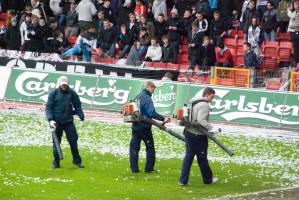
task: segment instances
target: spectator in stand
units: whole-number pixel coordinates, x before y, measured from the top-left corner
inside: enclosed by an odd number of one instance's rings
[[[21,41],[21,50],[23,50],[27,49],[29,39],[27,35],[28,33],[27,28],[28,30],[28,28],[31,23],[31,15],[32,14],[28,13],[25,15],[25,19],[22,23],[20,27]]]
[[[203,14],[199,12],[197,12],[196,15],[196,20],[198,24],[198,32],[200,36],[200,42],[202,42],[202,39],[206,34],[208,30],[208,23],[207,19],[205,19]]]
[[[145,61],[157,62],[161,61],[162,55],[162,50],[157,40],[158,39],[154,37],[152,38],[151,39],[151,45],[148,47],[147,52],[145,56]]]
[[[152,14],[152,9],[153,3],[152,5],[152,0],[150,2],[149,0],[146,7],[146,9],[147,7],[145,16],[147,16],[147,20],[153,22],[155,21],[154,16],[153,12]],[[145,3],[145,0],[144,1]]]
[[[213,11],[218,10],[218,0],[208,0],[210,7],[212,10]]]
[[[234,26],[232,25],[237,25],[239,21],[239,17],[237,17],[235,18],[236,15],[232,15],[234,8],[234,6],[231,0],[219,0],[218,2],[218,6],[219,12],[220,12],[223,19],[227,22],[228,28],[232,28]],[[235,12],[238,14],[238,11]]]
[[[134,41],[138,39],[139,35],[139,26],[137,22],[136,23],[136,18],[134,14],[132,13],[129,14],[129,19],[130,21],[126,23],[126,28],[128,33],[130,34]]]
[[[247,68],[251,68],[255,69],[258,68],[258,60],[256,54],[251,50],[251,46],[247,41],[243,46],[245,55],[244,56],[244,67]]]
[[[91,51],[96,49],[97,45],[96,34],[96,27],[93,25],[91,25],[88,29],[82,32],[81,32],[76,41],[75,45],[71,48],[67,50],[62,54],[62,58],[71,57],[77,54],[82,52],[83,54],[83,61],[91,62]]]
[[[223,42],[224,37],[226,33],[226,25],[224,21],[220,18],[220,13],[217,11],[215,11],[213,15],[214,19],[211,21],[210,26],[210,37],[212,38],[213,42],[213,44],[217,46],[220,42]]]
[[[118,27],[119,26],[122,24],[126,24],[129,20],[129,14],[134,12],[135,2],[131,0],[125,0],[123,4],[119,7],[118,15],[116,19]]]
[[[214,45],[210,43],[210,38],[207,36],[206,35],[203,39],[203,43],[200,47],[200,55],[202,60],[201,61],[201,65],[203,70],[207,67],[214,66],[215,62],[215,49]]]
[[[204,0],[198,0],[198,1],[195,6],[196,7],[196,11],[202,13],[203,13],[203,14],[206,18],[210,18],[211,14],[211,8],[208,1]]]
[[[177,63],[177,58],[176,49],[175,51],[174,47],[170,46],[168,37],[166,36],[168,35],[164,35],[162,38],[163,42],[162,51],[162,62],[165,63]]]
[[[198,0],[175,0],[175,6],[178,10],[179,16],[183,16],[186,10],[190,10],[191,12],[192,6],[194,6],[197,1]],[[190,31],[191,29],[191,23],[190,25]]]
[[[280,22],[280,18],[279,14],[277,10],[273,8],[273,3],[272,1],[268,1],[267,6],[267,11],[264,13],[263,18],[262,20],[263,24],[264,37],[266,41],[276,41],[276,32]]]
[[[61,0],[50,0],[50,8],[52,11],[55,17],[57,22],[58,22],[59,26],[62,26],[63,24],[64,18],[65,20],[65,15],[63,13],[63,8],[60,3],[61,3]]]
[[[290,18],[289,26],[288,27],[288,31],[290,35],[293,45],[294,52],[293,53],[295,62],[298,64],[299,62],[299,0],[295,0],[292,4],[289,5],[288,11],[288,15]]]
[[[188,9],[184,11],[182,20],[182,30],[181,35],[186,37],[188,36],[188,32],[190,32],[192,28],[192,23],[195,19],[196,18],[192,15],[191,10]]]
[[[166,22],[164,18],[164,14],[159,14],[157,21],[155,21],[155,24],[156,36],[160,45],[162,45],[162,36],[166,34],[167,34],[166,27]]]
[[[182,30],[182,29],[179,18],[178,17],[178,10],[174,8],[171,12],[171,18],[168,19],[166,23],[166,30],[169,32],[167,33],[170,43],[170,45],[173,46],[174,49],[176,49],[176,55],[178,52],[180,41],[180,34]]]
[[[154,37],[155,35],[155,27],[153,23],[147,20],[146,16],[145,15],[141,15],[140,18],[139,30],[143,27],[145,27],[147,29],[150,36],[150,37]]]
[[[247,33],[247,40],[250,45],[251,45],[251,49],[256,53],[257,57],[259,57],[259,49],[263,41],[263,33],[261,29],[258,24],[258,18],[253,16],[251,24],[248,29]]]
[[[76,6],[77,6],[75,2],[71,2],[69,10],[67,13],[66,20],[65,37],[73,36],[73,37],[78,35],[79,30],[78,23],[78,13],[76,11]]]
[[[230,67],[234,66],[233,65],[233,58],[230,49],[227,48],[224,44],[225,43],[220,43],[216,49],[216,59],[215,66]]]
[[[241,24],[243,21],[243,15],[246,10],[247,10],[248,6],[248,5],[251,0],[244,0],[243,4],[242,5],[241,13],[240,20]]]
[[[128,33],[127,34],[126,27],[123,23],[120,28],[120,32],[117,37],[116,42],[116,46],[118,46],[120,51],[119,56],[119,58],[123,58],[130,50],[130,49],[134,42],[133,36]]]
[[[256,2],[256,6],[259,16],[259,21],[262,21],[263,16],[267,9],[267,6],[268,0],[257,0]]]
[[[11,25],[7,28],[5,37],[7,45],[6,49],[7,48],[9,50],[20,50],[21,42],[21,36],[19,27],[17,27],[17,20],[16,18],[12,18],[11,21]]]
[[[110,0],[103,0],[103,4],[101,4],[98,10],[102,10],[104,11],[104,15],[105,19],[108,19],[111,23],[115,23],[115,21],[112,10],[110,6],[111,2]]]
[[[138,41],[135,41],[133,46],[131,47],[130,51],[126,60],[126,65],[139,66],[140,66],[142,62],[141,61],[139,56],[139,52],[141,48],[141,46],[140,41],[136,40]]]
[[[40,28],[41,29],[40,34],[43,35],[43,40],[42,38],[43,44],[43,52],[50,52],[48,48],[48,42],[46,36],[47,38],[47,32],[49,28],[48,27],[46,24],[45,19],[41,18],[39,18],[39,22]],[[55,20],[54,22],[56,22]]]
[[[49,49],[51,53],[55,53],[62,54],[66,49],[70,47],[69,43],[67,42],[66,38],[65,38],[63,33],[59,31],[57,31],[54,36],[54,39],[49,42]]]
[[[166,21],[167,19],[167,8],[165,0],[154,0],[152,8],[152,12],[154,16],[154,19],[157,21],[160,14],[163,14]]]
[[[103,26],[103,30],[99,32],[99,35],[97,43],[98,47],[102,50],[102,55],[99,55],[108,58],[114,57],[116,40],[116,32],[114,27],[112,23],[110,23],[108,19],[105,19],[104,22]]]
[[[248,32],[247,34],[248,29],[251,24],[253,16],[254,17],[258,17],[258,14],[255,6],[255,2],[252,0],[250,1],[249,2],[247,8],[243,14],[242,21],[242,26],[244,34],[244,39],[247,40],[247,36]]]
[[[281,19],[280,26],[280,30],[278,31],[282,32],[286,32],[288,27],[289,21],[290,19],[287,13],[288,12],[289,0],[281,0],[279,3],[278,7],[278,11]]]
[[[47,17],[47,13],[44,11],[46,10],[45,7],[46,6],[49,4],[44,5],[46,4],[41,4],[39,0],[31,0],[32,10],[32,15],[34,15],[38,17],[39,18],[43,17],[45,20],[46,22],[48,18]]]
[[[200,66],[201,64],[201,58],[200,45],[201,47],[203,37],[201,32],[199,32],[199,28],[197,20],[192,23],[192,30],[193,31],[189,32],[188,39],[188,47],[189,45],[188,54],[188,58],[191,70],[195,70],[194,69],[196,65]]]
[[[54,40],[55,36],[57,33],[58,32],[63,32],[63,29],[59,28],[56,19],[55,21],[54,19],[49,21],[49,27],[44,26],[44,28],[46,28],[44,36],[45,37],[45,41],[44,39],[43,42],[44,48],[46,52],[49,50],[48,47],[50,41],[53,40]]]
[[[103,10],[99,10],[97,13],[97,19],[95,20],[96,22],[96,33],[98,39],[100,33],[103,29],[105,17],[104,19],[104,12]]]
[[[141,15],[145,15],[147,12],[146,8],[143,4],[141,0],[136,0],[136,4],[134,12],[135,16],[136,16],[137,22],[140,22],[140,19]]]
[[[13,10],[8,10],[7,13],[6,22],[5,23],[6,27],[9,27],[11,24],[11,20],[15,18],[17,19],[17,15],[15,11]],[[18,24],[18,21],[17,22]]]
[[[27,35],[30,40],[28,43],[27,50],[33,52],[42,52],[43,50],[43,41],[44,35],[41,34],[41,30],[42,31],[38,22],[38,17],[34,15],[32,15],[31,19],[31,23],[28,28],[27,31],[28,34]]]
[[[139,52],[139,57],[141,57],[145,55],[147,51],[148,47],[150,43],[150,37],[148,33],[146,28],[144,27],[143,26],[140,30],[140,32],[138,40],[140,41],[141,47],[138,52]]]
[[[93,25],[93,17],[97,12],[97,11],[94,4],[90,1],[92,0],[81,0],[76,9],[76,10],[78,14],[78,23],[80,31],[82,32],[86,30],[91,26]]]

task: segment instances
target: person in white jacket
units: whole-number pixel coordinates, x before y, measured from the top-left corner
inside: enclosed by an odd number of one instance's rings
[[[95,6],[91,1],[92,0],[81,0],[76,9],[76,10],[78,14],[79,29],[82,31],[86,30],[88,27],[92,25],[93,21],[93,17],[97,12],[97,10]]]
[[[27,35],[28,34],[27,27],[30,25],[31,21],[31,14],[26,14],[25,17],[25,19],[20,26],[21,39],[21,43],[22,49],[26,49],[26,42],[28,42],[30,40]]]
[[[147,52],[145,56],[145,61],[151,61],[155,62],[157,61],[161,61],[162,55],[162,50],[160,46],[157,41],[157,38],[153,37],[151,40],[151,45],[148,47]]]

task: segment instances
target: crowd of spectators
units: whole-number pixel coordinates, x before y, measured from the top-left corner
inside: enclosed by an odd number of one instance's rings
[[[80,0],[0,0],[0,10],[7,13],[5,34],[1,35],[0,44],[2,48],[25,51],[59,53],[64,58],[82,53],[84,61],[91,61],[91,52],[101,57],[114,58],[127,58],[126,63],[130,65],[139,65],[144,61],[150,61],[170,63],[177,63],[180,46],[183,40],[187,40],[188,52],[188,59],[191,70],[196,66],[209,66],[216,65],[230,67],[234,65],[231,53],[224,43],[224,39],[228,34],[228,29],[242,29],[244,33],[244,58],[246,67],[258,67],[260,45],[265,41],[276,41],[276,32],[289,32],[293,46],[293,55],[295,62],[299,63],[299,0]],[[67,37],[77,37],[75,44],[71,45],[68,41]]]

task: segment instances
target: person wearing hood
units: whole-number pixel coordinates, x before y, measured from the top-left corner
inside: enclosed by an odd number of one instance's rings
[[[6,37],[7,49],[12,50],[20,50],[21,42],[21,36],[19,28],[17,26],[17,20],[16,18],[12,18],[11,20],[11,24],[7,29],[6,33]]]
[[[77,140],[78,142],[78,136],[76,128],[74,124],[74,119],[73,115],[77,114],[81,121],[84,121],[85,117],[81,107],[81,103],[80,99],[78,95],[74,90],[69,87],[68,78],[65,76],[61,76],[58,80],[59,88],[55,89],[49,93],[47,102],[46,107],[46,115],[49,122],[50,127],[54,129],[60,144],[62,136],[64,130],[69,144],[71,149],[73,160],[73,164],[80,168],[84,168],[81,157],[80,158],[78,147]],[[60,168],[60,161],[58,153],[55,145],[53,145],[53,153],[54,159],[52,165],[53,168]]]
[[[157,38],[153,37],[152,39],[151,37],[151,45],[148,47],[147,52],[145,56],[145,61],[148,61],[157,62],[161,61],[162,55],[162,50],[160,46],[157,41]]]
[[[139,53],[138,53],[141,47],[140,40],[139,42],[138,40],[134,42],[134,44],[131,48],[126,60],[125,64],[127,65],[136,66],[140,66],[142,63],[139,56]]]
[[[99,35],[97,39],[97,46],[101,49],[103,54],[99,56],[109,57],[107,58],[109,58],[113,57],[115,52],[116,38],[117,35],[112,23],[108,22],[110,21],[106,19],[103,22],[103,30],[99,32]]]
[[[96,27],[93,25],[89,27],[88,30],[81,32],[81,33],[78,37],[74,46],[71,48],[67,50],[62,54],[62,58],[67,58],[65,57],[73,56],[81,52],[83,53],[83,61],[91,62],[91,51],[96,49],[97,45],[96,34]]]
[[[230,67],[234,66],[233,65],[233,58],[231,52],[224,44],[225,43],[221,43],[217,46],[219,47],[215,49],[216,57],[216,59],[215,66]]]
[[[179,181],[179,186],[187,186],[190,174],[190,171],[195,154],[196,155],[198,164],[200,169],[204,185],[205,184],[210,184],[217,181],[213,178],[213,174],[208,162],[207,156],[208,152],[208,138],[199,128],[186,126],[185,125],[184,134],[186,142],[186,151],[184,159],[182,164],[181,171],[181,175]],[[196,96],[190,100],[192,107],[189,119],[190,123],[195,123],[200,125],[209,131],[214,132],[215,128],[209,123],[209,118],[210,106],[209,104],[213,99],[215,95],[215,90],[207,86],[204,90],[201,97]]]
[[[167,20],[167,8],[165,0],[154,0],[152,8],[152,12],[154,16],[154,19],[157,20],[158,20],[159,14],[164,14],[165,20]]]
[[[174,47],[177,51],[176,53],[178,53],[179,46],[180,42],[180,33],[181,33],[183,28],[178,17],[178,10],[175,8],[173,8],[171,12],[171,17],[169,18],[168,19],[166,23],[166,30],[168,31],[167,35],[169,39],[170,43],[170,45]]]

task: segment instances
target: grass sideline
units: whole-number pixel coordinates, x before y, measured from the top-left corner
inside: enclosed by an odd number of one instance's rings
[[[129,171],[128,150],[130,135],[130,127],[126,125],[114,125],[96,122],[87,122],[78,125],[80,153],[87,168],[79,169],[71,163],[71,155],[64,137],[63,150],[66,159],[61,162],[62,168],[58,169],[51,169],[52,154],[50,133],[44,118],[28,114],[0,112],[0,155],[1,159],[0,164],[0,199],[198,199],[245,193],[297,184],[299,175],[298,163],[299,157],[298,153],[299,141],[256,138],[237,136],[219,135],[218,138],[230,147],[236,154],[235,158],[230,158],[210,141],[209,154],[211,166],[214,174],[220,180],[214,185],[204,185],[196,162],[193,163],[190,179],[191,185],[186,187],[177,186],[184,149],[182,142],[154,128],[154,133],[157,156],[156,167],[161,173],[147,174],[143,173],[133,174]],[[144,144],[141,153],[140,169],[144,166]]]

